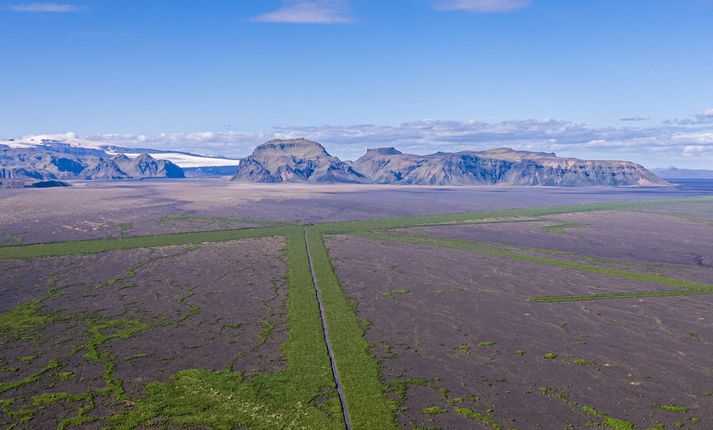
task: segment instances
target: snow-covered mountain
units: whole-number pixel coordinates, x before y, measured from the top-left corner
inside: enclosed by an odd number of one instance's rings
[[[106,143],[78,137],[72,133],[65,134],[50,134],[29,136],[18,139],[0,140],[0,145],[4,145],[14,149],[22,149],[42,147],[55,151],[59,149],[63,152],[78,155],[88,154],[93,151],[102,151],[110,155],[122,154],[130,158],[136,158],[143,154],[150,154],[154,159],[170,161],[180,167],[189,169],[211,167],[239,166],[239,160],[224,157],[208,156],[178,151],[171,151],[149,148],[143,148],[125,147],[107,144]]]

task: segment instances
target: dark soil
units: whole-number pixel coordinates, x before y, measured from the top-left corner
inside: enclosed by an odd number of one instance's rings
[[[1,394],[2,399],[16,399],[15,410],[37,395],[56,392],[79,393],[100,390],[107,385],[105,373],[110,362],[115,368],[112,374],[122,385],[124,394],[97,397],[95,409],[90,416],[99,416],[117,412],[128,399],[142,396],[146,384],[155,381],[165,381],[180,370],[195,368],[218,370],[229,368],[243,372],[280,370],[284,367],[281,345],[286,339],[286,289],[284,279],[283,239],[269,238],[202,245],[198,247],[170,247],[57,258],[0,262],[4,282],[0,295],[0,311],[6,311],[34,300],[41,300],[36,314],[50,316],[46,323],[31,325],[26,330],[0,333],[3,346],[0,356],[0,383],[11,383],[36,373],[54,359],[60,360],[57,367],[42,374],[36,381]],[[60,419],[76,415],[78,402],[62,401],[37,412],[29,423],[32,428],[55,428]],[[98,358],[89,356],[92,328],[103,325],[101,335],[110,337],[137,324],[141,328],[125,337],[111,338],[97,344]],[[0,424],[8,425],[17,421],[0,415]]]
[[[408,387],[404,408],[398,415],[399,423],[406,428],[433,426],[440,429],[499,428],[455,413],[451,404],[487,415],[489,409],[493,420],[505,428],[533,429],[580,428],[604,420],[581,411],[581,405],[590,406],[611,417],[633,422],[640,429],[662,422],[672,428],[677,420],[696,428],[686,417],[701,418],[700,429],[713,422],[713,385],[710,351],[713,346],[713,296],[673,298],[616,300],[576,303],[540,304],[527,301],[532,295],[646,289],[652,286],[618,281],[597,275],[579,273],[461,251],[417,245],[387,243],[352,237],[333,237],[327,242],[343,287],[356,302],[359,316],[372,322],[365,334],[381,364],[383,379],[388,382],[414,380]],[[691,409],[683,415],[651,408],[651,404],[677,404]],[[428,415],[420,411],[433,405],[448,409],[444,414]],[[580,406],[566,403],[552,394],[565,394]],[[387,294],[395,290],[409,290],[404,294]],[[557,357],[545,359],[550,352]]]

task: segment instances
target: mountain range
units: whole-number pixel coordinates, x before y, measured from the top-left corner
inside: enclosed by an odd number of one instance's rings
[[[713,179],[713,170],[697,169],[684,169],[673,167],[668,168],[652,169],[652,171],[660,177],[668,179]]]
[[[626,161],[585,160],[559,157],[553,153],[520,151],[504,148],[482,151],[440,152],[426,155],[405,154],[392,147],[370,149],[355,161],[344,161],[332,155],[319,143],[304,139],[276,139],[257,146],[252,154],[242,159],[234,159],[163,150],[128,148],[89,141],[66,135],[53,136],[49,135],[16,140],[0,140],[0,181],[18,180],[33,181],[80,179],[115,179],[160,177],[171,178],[233,175],[233,181],[256,183],[356,183],[434,185],[530,185],[553,186],[642,186],[663,185],[667,182],[638,164]]]
[[[102,149],[74,146],[60,141],[45,141],[40,144],[16,147],[0,144],[0,180],[39,181],[77,179],[118,179],[160,177],[171,178],[185,178],[182,168],[167,160],[158,160],[147,154],[139,154],[133,158],[122,154],[111,154]]]
[[[304,139],[271,140],[256,147],[251,155],[241,160],[233,180],[238,182],[365,183],[431,185],[530,185],[553,186],[644,186],[667,185],[667,182],[638,164],[626,161],[616,161],[584,160],[559,157],[552,153],[517,151],[507,148],[484,151],[439,152],[427,155],[405,154],[392,147],[369,149],[366,154],[353,162],[341,160],[329,154],[321,144]]]

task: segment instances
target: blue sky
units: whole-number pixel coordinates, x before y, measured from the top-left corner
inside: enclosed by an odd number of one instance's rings
[[[335,154],[351,159],[369,146],[394,145],[417,152],[510,146],[522,149],[552,150],[565,155],[601,158],[628,158],[651,166],[680,165],[713,169],[713,0],[580,0],[218,0],[207,2],[188,0],[70,0],[58,2],[31,2],[0,0],[0,54],[4,62],[0,76],[0,139],[33,134],[72,132],[99,140],[173,147],[199,152],[240,156],[264,138],[299,135],[320,140]]]

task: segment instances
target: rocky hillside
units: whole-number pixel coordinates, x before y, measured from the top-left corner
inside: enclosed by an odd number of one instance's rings
[[[291,139],[287,140],[273,140],[256,147],[251,155],[241,160],[237,172],[233,177],[233,181],[246,182],[263,182],[267,183],[286,182],[329,183],[351,183],[368,182],[367,178],[339,159],[330,155],[320,143],[302,139]]]
[[[435,185],[530,185],[553,186],[637,186],[666,185],[666,182],[638,164],[625,161],[597,161],[558,157],[552,153],[515,151],[507,148],[484,151],[443,152],[427,155],[404,154],[394,148],[369,149],[366,154],[354,162],[344,162],[332,156],[318,143],[302,139],[272,141],[257,147],[252,155],[242,160],[234,180],[245,182],[302,182],[323,183],[336,182]]]
[[[81,148],[74,148],[70,145],[55,144],[22,148],[13,148],[0,144],[0,180],[57,180],[80,179],[118,179],[155,177],[178,178],[184,177],[183,170],[172,162],[164,160],[156,160],[146,153],[133,158],[120,154],[111,155],[101,150]]]
[[[467,151],[452,153],[441,152],[423,156],[404,154],[392,148],[381,148],[372,150],[351,164],[353,168],[371,178],[373,182],[384,183],[439,185],[499,184],[516,185],[573,186],[600,185],[612,186],[653,185],[663,185],[667,183],[638,164],[625,161],[597,161],[558,157],[552,153],[516,151],[506,148],[478,152],[474,151]]]

